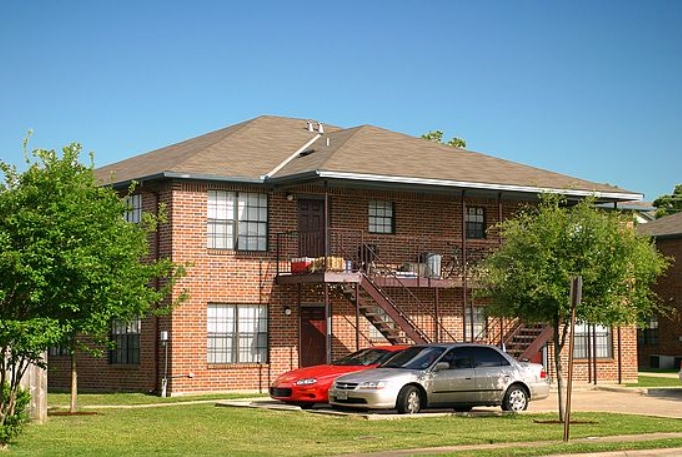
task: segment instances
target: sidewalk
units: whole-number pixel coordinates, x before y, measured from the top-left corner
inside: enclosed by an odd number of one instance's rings
[[[403,457],[423,455],[433,455],[467,451],[490,451],[500,449],[519,449],[559,444],[563,441],[544,441],[539,442],[504,443],[498,444],[481,445],[451,446],[410,449],[372,453],[346,454],[337,457]],[[545,457],[618,457],[622,456],[631,457],[649,457],[662,456],[669,457],[682,455],[682,448],[669,448],[663,449],[615,451],[600,453],[579,453],[546,455]],[[592,443],[625,442],[644,441],[669,438],[682,438],[682,433],[661,433],[656,434],[617,436],[570,440],[571,443],[587,442]]]

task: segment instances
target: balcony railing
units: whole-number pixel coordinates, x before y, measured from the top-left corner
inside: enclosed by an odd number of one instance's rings
[[[412,237],[369,233],[357,230],[330,229],[327,233],[321,232],[304,232],[292,231],[277,234],[277,274],[281,275],[332,272],[353,272],[362,271],[371,277],[383,277],[401,279],[415,278],[459,281],[472,278],[478,273],[477,267],[484,258],[498,246],[498,240],[467,240],[464,244],[461,239],[428,236]]]

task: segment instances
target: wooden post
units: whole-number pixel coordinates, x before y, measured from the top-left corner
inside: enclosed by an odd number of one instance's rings
[[[31,365],[26,372],[20,383],[22,388],[28,390],[30,394],[29,415],[33,423],[38,424],[44,424],[47,419],[47,371],[35,365]],[[42,359],[47,360],[47,355],[45,352]]]

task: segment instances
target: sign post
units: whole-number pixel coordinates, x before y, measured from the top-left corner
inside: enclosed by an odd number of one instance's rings
[[[569,346],[568,367],[567,393],[566,400],[566,409],[564,421],[564,430],[563,441],[568,443],[569,435],[572,391],[573,371],[574,337],[576,310],[581,301],[582,291],[582,276],[571,277],[570,295],[571,305],[570,336]]]

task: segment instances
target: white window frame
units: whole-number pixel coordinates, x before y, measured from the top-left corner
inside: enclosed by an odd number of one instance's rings
[[[466,231],[465,235],[466,239],[486,239],[486,213],[484,207],[472,206],[467,206],[465,213],[465,223]]]
[[[208,303],[207,308],[207,364],[262,363],[267,363],[268,357],[268,307],[263,305]]]
[[[382,308],[377,306],[371,311],[379,317],[379,319],[389,324],[389,326],[394,326],[393,320],[390,317]],[[369,336],[370,340],[374,341],[379,340],[386,340],[385,336],[372,324],[370,324],[369,329]]]
[[[243,251],[267,251],[268,223],[268,198],[266,194],[256,193],[223,191],[219,190],[209,190],[207,200],[207,248],[212,249],[223,249]]]
[[[472,307],[468,306],[465,309],[465,330],[464,328],[465,341],[474,341],[474,338],[483,339],[487,338],[487,318],[485,314],[485,307],[473,307],[473,329],[474,333],[472,337]]]
[[[390,234],[395,234],[395,216],[394,203],[390,201],[374,200],[370,200],[368,205],[369,227],[369,233]]]
[[[142,220],[142,194],[134,194],[126,197],[125,202],[128,208],[126,211],[124,216],[126,221],[132,223],[140,223]]]
[[[609,359],[613,358],[613,341],[611,328],[600,325],[590,325],[582,323],[576,323],[574,331],[574,358],[581,359],[588,359],[588,346],[591,353],[591,358],[594,358],[596,353],[596,359]],[[595,345],[595,331],[596,333],[596,348]],[[587,340],[589,336],[589,346]]]

